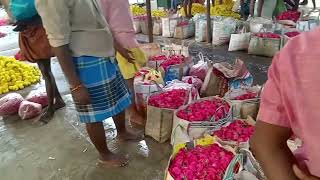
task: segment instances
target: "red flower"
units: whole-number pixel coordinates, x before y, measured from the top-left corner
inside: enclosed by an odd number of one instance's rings
[[[226,102],[222,100],[218,99],[214,99],[212,100],[206,100],[190,104],[188,107],[177,112],[177,116],[182,119],[189,121],[210,121],[213,116],[216,121],[226,117],[226,113],[229,112],[230,108],[229,104]]]
[[[160,64],[160,66],[164,68],[165,71],[167,71],[170,66],[175,65],[182,64],[184,61],[184,56],[180,55],[173,55],[169,57],[168,60],[167,60]]]
[[[239,143],[243,142],[247,142],[250,139],[254,132],[254,126],[247,124],[247,123],[240,120],[237,120],[225,127],[223,127],[217,131],[216,131],[212,134],[215,135],[219,137],[221,139],[225,141],[234,141]]]
[[[195,180],[199,179],[214,180],[221,180],[227,168],[232,160],[234,156],[231,152],[224,149],[216,144],[213,144],[208,146],[198,146],[191,150],[181,149],[177,154],[170,164],[169,171],[172,177],[176,180]]]
[[[300,34],[300,32],[295,31],[293,32],[288,32],[284,34],[289,37],[294,37]]]
[[[262,38],[268,38],[279,39],[282,37],[279,35],[274,33],[268,32],[264,33],[256,33],[255,36]]]
[[[148,104],[155,107],[173,109],[178,109],[178,108],[186,103],[187,103],[189,94],[187,90],[183,89],[174,89],[169,91],[168,91],[158,94],[150,96],[149,99]]]

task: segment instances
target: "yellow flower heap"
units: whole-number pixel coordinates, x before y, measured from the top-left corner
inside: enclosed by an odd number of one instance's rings
[[[192,6],[191,12],[193,16],[197,14],[205,14],[206,12],[206,7],[203,5],[199,3],[193,3]],[[180,10],[180,14],[183,16],[185,16],[184,8],[182,7]]]
[[[160,18],[165,17],[167,16],[167,12],[163,10],[157,10],[159,9],[155,10],[152,10],[151,15],[152,13],[152,17]]]
[[[6,93],[10,91],[14,91],[22,89],[35,83],[39,81],[41,77],[41,73],[39,69],[33,66],[27,64],[23,62],[18,61],[11,57],[8,57],[0,56],[0,94],[2,94]]]
[[[139,16],[146,15],[146,9],[137,5],[131,5],[130,8],[133,15],[134,16]]]
[[[215,3],[216,5],[211,7],[211,13],[210,11],[211,16],[219,16],[232,17],[236,19],[240,19],[241,18],[240,14],[237,13],[232,11],[234,4],[235,3],[231,0],[227,0],[223,1],[223,4],[219,5],[220,4],[216,4],[220,1],[219,0]]]

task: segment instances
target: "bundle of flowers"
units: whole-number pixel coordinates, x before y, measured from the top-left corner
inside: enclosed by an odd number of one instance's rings
[[[295,22],[297,22],[299,20],[301,13],[302,12],[296,11],[288,11],[284,12],[275,18],[278,20],[291,20]]]
[[[152,106],[160,108],[177,109],[181,106],[185,104],[188,100],[188,91],[185,89],[172,89],[172,90],[164,92],[150,96],[149,99],[148,104]]]
[[[177,112],[177,116],[182,119],[192,122],[197,121],[209,121],[213,118],[217,121],[221,119],[226,117],[226,113],[228,113],[230,109],[230,105],[225,101],[221,99],[213,98],[215,99],[210,99],[196,102],[189,105],[185,108]]]
[[[199,146],[199,145],[192,149],[188,150],[184,148],[179,151],[175,157],[171,162],[169,166],[169,171],[171,176],[176,180],[194,180],[198,179],[215,180],[222,180],[225,172],[230,163],[234,157],[234,155],[232,152],[228,151],[217,144],[213,144],[206,146]]]
[[[238,96],[230,100],[245,100],[257,98],[258,94],[259,93],[247,91],[246,93]]]
[[[289,32],[285,33],[286,36],[290,38],[290,37],[294,37],[300,34],[300,32],[294,31],[293,32]]]
[[[268,32],[264,32],[266,33],[256,33],[255,36],[262,38],[268,38],[275,39],[279,39],[282,37],[279,35],[274,33]]]
[[[138,16],[145,15],[147,11],[146,10],[146,9],[137,5],[131,5],[130,8],[133,15],[134,16]]]
[[[232,141],[238,143],[248,142],[254,132],[254,126],[247,123],[247,122],[240,120],[235,120],[235,121],[226,126],[225,126],[221,128],[217,131],[213,132],[212,136],[213,135],[215,135],[219,138],[224,141]]]
[[[166,72],[170,66],[174,65],[178,65],[184,63],[184,56],[182,55],[171,55],[173,56],[169,56],[167,61],[165,61],[162,63],[161,63],[160,67],[162,67]]]

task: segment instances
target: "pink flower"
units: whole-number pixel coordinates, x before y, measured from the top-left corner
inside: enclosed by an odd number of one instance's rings
[[[164,55],[157,55],[152,57],[151,56],[150,61],[164,61],[169,59]]]
[[[288,32],[284,34],[289,37],[294,37],[300,34],[300,32],[294,31],[292,32]]]
[[[275,18],[278,20],[291,20],[295,22],[297,22],[299,20],[301,13],[302,12],[296,11],[288,11],[284,12]]]
[[[177,112],[177,116],[182,119],[193,122],[194,121],[210,121],[213,116],[216,121],[226,117],[226,113],[228,113],[230,109],[230,107],[228,103],[223,100],[219,99],[214,99],[212,100],[205,100],[198,102],[193,103],[188,106],[184,109],[181,110]]]
[[[274,33],[268,32],[264,33],[257,33],[254,35],[261,38],[265,38],[280,39],[281,38],[280,35]]]
[[[225,127],[223,127],[217,131],[216,131],[211,135],[215,135],[217,136],[221,139],[225,141],[234,141],[239,143],[243,142],[247,142],[250,139],[254,132],[254,126],[250,125],[245,122],[240,120],[237,120]]]
[[[182,78],[182,81],[186,83],[191,84],[198,90],[200,90],[201,87],[203,83],[202,80],[196,77],[190,76],[186,76]]]
[[[170,66],[175,65],[182,64],[184,61],[184,56],[182,55],[173,55],[169,57],[168,60],[167,60],[160,64],[160,66],[164,68],[165,71],[167,71]]]
[[[186,103],[187,103],[189,94],[187,90],[183,89],[174,89],[169,91],[163,92],[162,93],[150,96],[149,99],[148,104],[155,107],[173,109],[178,109],[178,108]]]
[[[178,152],[176,156],[171,162],[169,167],[169,171],[172,177],[176,180],[197,180],[202,179],[217,180],[221,180],[227,168],[234,156],[232,153],[224,149],[216,144],[214,144],[207,146],[198,146],[190,150],[182,149]]]
[[[249,91],[246,93],[236,97],[233,99],[231,100],[242,100],[253,99],[257,98],[258,94],[253,92],[249,92]]]

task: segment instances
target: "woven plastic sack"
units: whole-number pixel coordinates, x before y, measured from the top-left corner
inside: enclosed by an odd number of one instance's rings
[[[16,20],[23,20],[28,19],[36,15],[37,15],[37,11],[35,7],[35,0],[11,0],[10,5],[10,9],[12,13],[12,14]]]
[[[43,105],[41,106],[44,107],[48,106],[48,97],[46,92],[33,91],[31,92],[30,92],[28,96],[26,98],[27,101],[39,104]]]
[[[181,18],[174,16],[170,17],[162,18],[162,36],[165,37],[173,37],[174,35],[175,29],[178,23],[181,22]]]
[[[42,107],[41,104],[39,104],[27,101],[23,101],[20,106],[19,111],[19,115],[22,120],[25,120],[30,119],[36,117],[40,115],[42,111]]]
[[[24,99],[23,98],[20,94],[16,93],[11,93],[7,95],[0,99],[0,116],[5,116],[14,115],[18,113],[19,107],[21,103]]]
[[[206,40],[207,36],[207,22],[206,17],[207,16],[198,14],[194,17],[195,25],[195,40],[198,42],[202,42]]]
[[[235,19],[230,17],[226,18],[222,17],[216,17],[213,22],[212,37],[212,44],[215,45],[222,45],[228,43],[230,40],[231,34],[235,33],[237,23]]]
[[[239,34],[231,34],[230,43],[229,42],[229,47],[228,51],[232,51],[247,50],[249,46],[250,41],[251,33],[247,32],[245,28],[243,28],[240,32]]]
[[[281,39],[267,38],[263,38],[255,36],[252,36],[250,42],[248,49],[248,53],[250,54],[264,56],[269,57],[273,57],[280,49],[282,42],[281,44]]]

